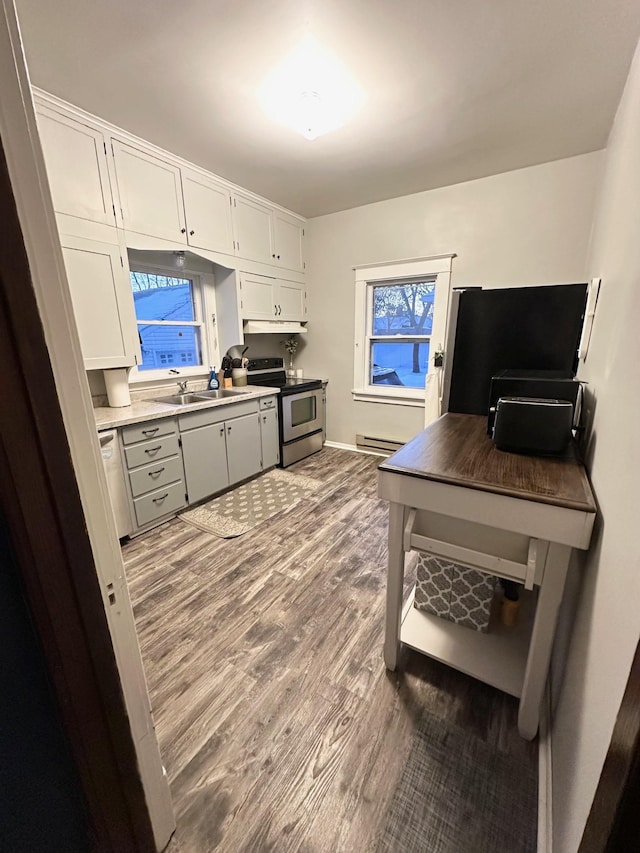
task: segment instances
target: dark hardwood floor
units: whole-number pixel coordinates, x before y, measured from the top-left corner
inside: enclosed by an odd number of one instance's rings
[[[170,853],[265,851],[348,851],[358,853],[374,850],[410,745],[414,721],[424,708],[459,725],[494,747],[525,761],[536,761],[536,747],[517,736],[517,701],[421,655],[406,650],[400,671],[387,674],[382,658],[386,564],[387,505],[376,498],[376,468],[381,458],[326,448],[289,469],[319,479],[323,485],[313,496],[235,540],[223,540],[175,520],[125,545],[123,552],[163,759],[169,776],[178,826]]]

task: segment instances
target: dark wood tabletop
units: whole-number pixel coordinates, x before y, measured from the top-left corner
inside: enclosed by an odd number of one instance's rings
[[[572,447],[564,457],[540,457],[497,450],[486,431],[487,418],[480,415],[447,413],[424,430],[381,464],[379,471],[405,474],[414,477],[590,512],[596,512],[596,505],[584,467]]]

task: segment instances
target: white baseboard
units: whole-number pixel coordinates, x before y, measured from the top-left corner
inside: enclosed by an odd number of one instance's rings
[[[539,732],[538,755],[539,760],[538,771],[539,775],[538,784],[538,822],[537,853],[552,853],[553,842],[552,829],[552,744],[550,723],[551,717],[551,704],[549,683],[547,683],[541,709]]]
[[[355,445],[330,441],[325,441],[324,446],[333,448],[346,450],[363,454],[377,456],[385,458],[391,454],[367,450],[359,448]]]

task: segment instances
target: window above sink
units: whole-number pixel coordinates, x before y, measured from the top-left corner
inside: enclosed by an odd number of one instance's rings
[[[215,314],[215,300],[213,271],[203,272],[203,263],[184,253],[172,252],[152,253],[129,251],[130,286],[143,362],[132,372],[130,379],[134,383],[201,376],[208,374],[209,366],[218,362],[216,332],[207,318]]]

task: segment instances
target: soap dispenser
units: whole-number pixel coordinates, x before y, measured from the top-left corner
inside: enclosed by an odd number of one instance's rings
[[[209,390],[217,390],[219,387],[219,382],[217,374],[214,366],[210,366],[210,373],[208,382],[208,386],[207,386]]]

